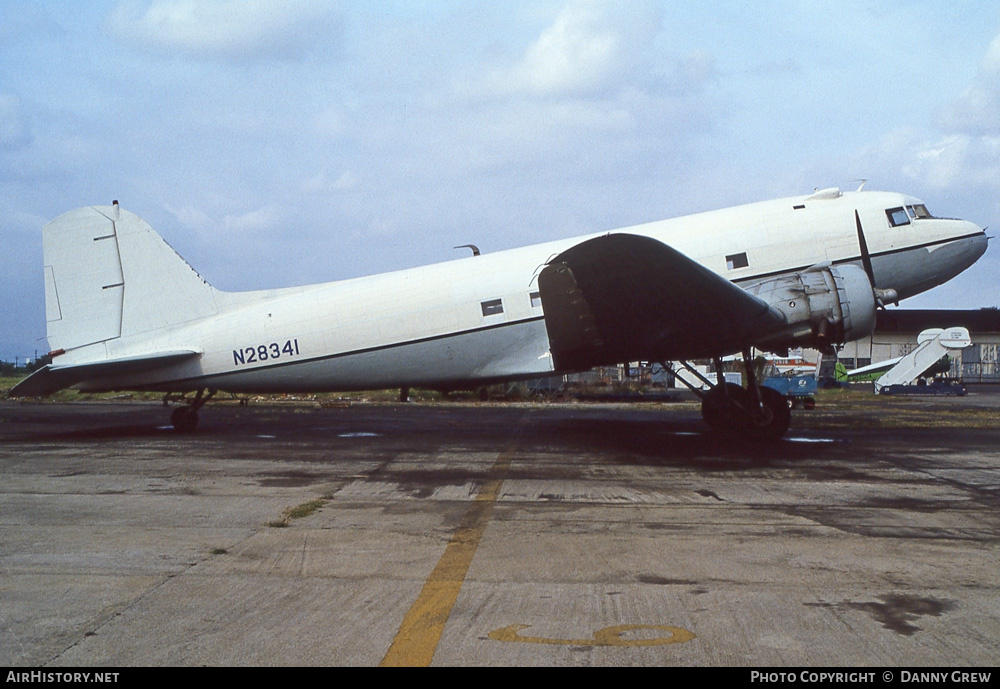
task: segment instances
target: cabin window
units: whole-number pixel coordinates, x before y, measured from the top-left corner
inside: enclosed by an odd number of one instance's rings
[[[501,314],[504,312],[501,298],[481,302],[482,316],[491,316]]]
[[[748,267],[749,263],[748,262],[747,254],[743,252],[738,254],[726,256],[726,261],[727,269],[731,270]]]
[[[533,292],[529,294],[531,308],[536,308],[541,307],[542,304],[539,292]]]
[[[895,227],[909,224],[910,218],[908,214],[904,208],[900,207],[897,208],[887,209],[886,214],[889,220],[891,226]]]

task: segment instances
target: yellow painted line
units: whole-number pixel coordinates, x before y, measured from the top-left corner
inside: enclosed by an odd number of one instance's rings
[[[449,541],[442,556],[425,583],[417,599],[406,615],[390,647],[381,662],[379,667],[426,667],[431,663],[445,625],[449,617],[488,522],[511,463],[524,422],[524,416],[511,443],[497,458],[473,503]]]

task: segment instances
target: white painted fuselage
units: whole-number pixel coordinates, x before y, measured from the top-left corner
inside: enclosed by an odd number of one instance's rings
[[[114,327],[82,345],[49,333],[51,348],[62,351],[53,361],[60,366],[143,357],[146,353],[187,350],[199,355],[165,366],[94,376],[75,385],[81,389],[142,389],[181,391],[209,388],[237,392],[301,392],[375,389],[404,386],[422,386],[447,389],[551,374],[554,368],[537,282],[537,275],[555,255],[601,233],[378,275],[323,284],[258,292],[228,293],[208,287],[178,294],[178,301],[197,300],[186,316],[162,327],[129,325],[150,320],[129,315],[129,309],[143,308],[130,294],[129,259],[122,247],[125,314],[116,334]],[[654,238],[740,286],[748,287],[766,277],[804,270],[819,263],[862,265],[855,211],[862,224],[877,288],[894,289],[902,299],[944,282],[971,265],[985,251],[987,240],[981,228],[967,221],[911,216],[906,223],[894,227],[886,210],[923,207],[919,200],[895,192],[827,192],[742,206],[631,227],[620,231]],[[145,223],[122,210],[118,227],[120,247],[127,246],[128,223]],[[57,317],[49,304],[50,320]]]

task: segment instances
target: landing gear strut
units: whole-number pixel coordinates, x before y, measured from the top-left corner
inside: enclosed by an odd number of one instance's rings
[[[788,402],[784,396],[772,389],[758,385],[749,350],[745,350],[743,354],[747,387],[725,382],[720,359],[714,360],[718,383],[714,383],[699,374],[685,362],[681,362],[688,370],[694,373],[705,383],[712,386],[708,393],[687,385],[702,398],[701,416],[714,431],[733,434],[757,441],[775,441],[784,436],[790,426],[791,414]],[[687,384],[685,380],[678,376],[682,383]]]
[[[770,388],[759,385],[754,368],[754,364],[749,348],[742,352],[747,385],[746,392],[748,399],[746,405],[741,407],[741,430],[746,436],[756,440],[767,441],[776,441],[785,435],[790,425],[791,413],[788,402],[784,395]]]
[[[185,405],[174,410],[171,415],[171,422],[175,431],[182,433],[189,433],[194,431],[198,423],[198,416],[197,411],[215,395],[217,390],[210,390],[202,389],[196,393],[194,399],[187,401]]]

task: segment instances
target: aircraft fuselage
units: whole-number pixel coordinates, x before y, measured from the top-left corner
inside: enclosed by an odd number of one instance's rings
[[[376,389],[402,386],[451,388],[543,376],[555,371],[536,277],[553,257],[583,241],[609,233],[601,233],[361,278],[261,292],[227,293],[211,289],[212,304],[188,322],[131,335],[126,321],[118,335],[67,350],[54,361],[61,366],[141,355],[150,351],[196,349],[201,355],[171,365],[92,378],[76,385],[82,389],[140,389],[182,391],[211,388],[235,392],[301,392]],[[986,249],[987,240],[982,229],[967,221],[926,217],[921,201],[895,192],[825,192],[706,212],[612,231],[654,238],[744,289],[766,278],[801,271],[822,263],[863,265],[855,212],[863,227],[876,288],[892,289],[903,299],[947,281],[972,264]],[[127,305],[130,284],[126,275],[124,291]]]

